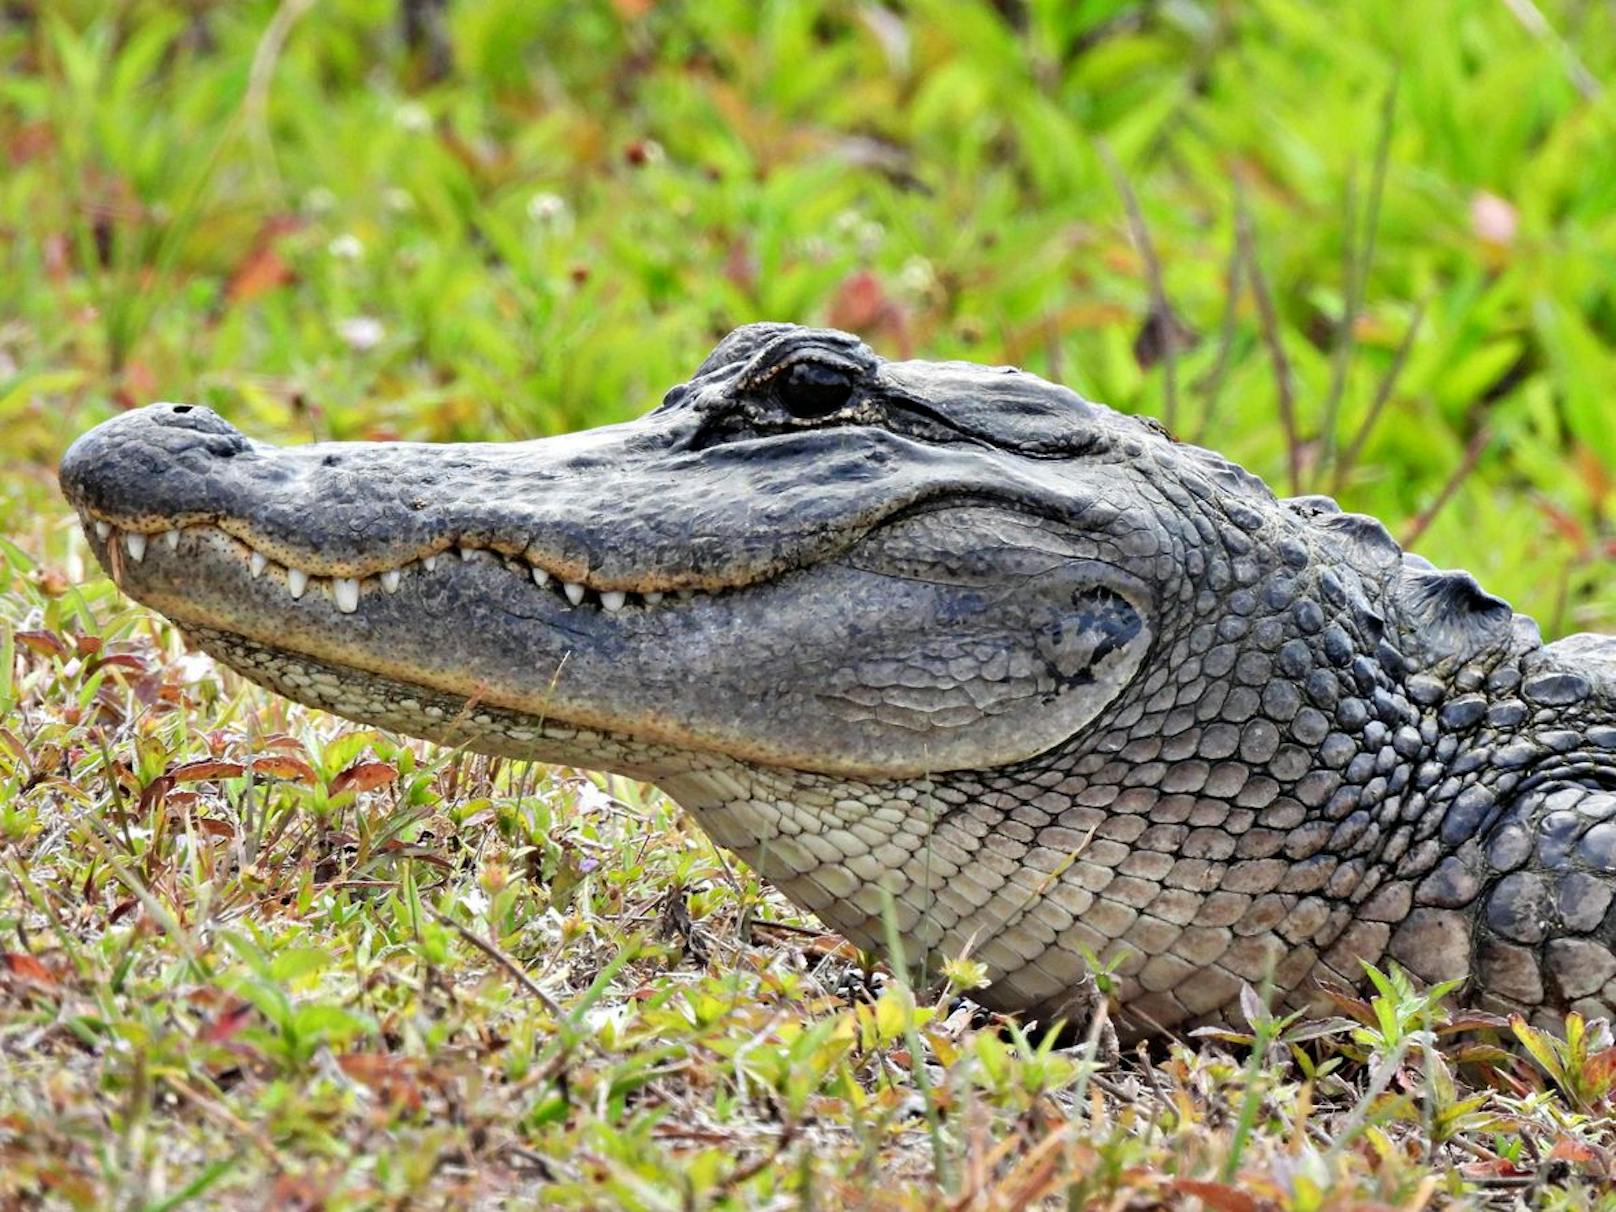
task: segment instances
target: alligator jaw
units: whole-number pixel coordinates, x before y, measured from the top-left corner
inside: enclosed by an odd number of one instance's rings
[[[699,610],[712,595],[702,590],[639,594],[595,590],[554,578],[519,559],[466,545],[361,578],[321,576],[277,564],[218,526],[206,523],[166,529],[151,537],[85,519],[95,554],[125,591],[176,621],[189,638],[221,660],[281,693],[352,717],[365,718],[439,740],[518,756],[576,763],[588,760],[643,778],[690,767],[681,747],[618,734],[615,721],[573,706],[563,717],[552,695],[570,652],[561,651],[551,679],[481,679],[455,640],[452,619],[477,601],[507,612],[507,619],[552,617],[552,631],[644,625],[650,613]],[[377,636],[423,614],[444,619],[439,661],[419,649],[377,642]]]

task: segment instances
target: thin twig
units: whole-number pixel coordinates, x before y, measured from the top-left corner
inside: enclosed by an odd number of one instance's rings
[[[1579,94],[1587,101],[1598,97],[1603,89],[1600,83],[1578,57],[1570,44],[1552,26],[1533,0],[1503,0],[1504,4],[1528,32],[1539,39],[1553,44],[1562,56],[1568,76]]]
[[[1444,1143],[1461,1151],[1478,1160],[1486,1162],[1494,1162],[1498,1160],[1498,1155],[1490,1150],[1476,1144],[1461,1136],[1453,1136],[1446,1139]]]
[[[530,978],[514,960],[492,942],[479,936],[457,921],[428,906],[427,910],[439,923],[452,929],[465,941],[483,953],[506,971],[516,983],[539,1002],[561,1024],[571,1023],[570,1017],[564,1008]]]
[[[1333,343],[1330,386],[1324,403],[1320,432],[1321,449],[1315,473],[1316,482],[1326,474],[1335,451],[1335,432],[1340,405],[1344,395],[1355,341],[1355,321],[1361,302],[1359,297],[1357,235],[1357,184],[1355,169],[1348,172],[1343,201],[1342,305],[1336,326]]]
[[[1144,264],[1151,299],[1149,323],[1158,325],[1162,335],[1161,343],[1164,378],[1164,423],[1169,432],[1176,432],[1178,406],[1177,393],[1177,345],[1179,338],[1179,326],[1166,294],[1162,266],[1151,239],[1141,207],[1129,180],[1107,144],[1102,140],[1097,143],[1097,149],[1123,202],[1132,238]]]
[[[1137,1051],[1138,1058],[1153,1095],[1159,1111],[1153,1112],[1147,1124],[1146,1137],[1147,1146],[1153,1141],[1161,1112],[1173,1114],[1176,1120],[1179,1118],[1176,1107],[1163,1088],[1155,1066],[1151,1061],[1148,1044],[1141,1042]]]
[[[1339,494],[1354,468],[1373,429],[1388,402],[1405,367],[1423,320],[1424,304],[1416,304],[1407,329],[1390,365],[1381,379],[1370,407],[1354,436],[1336,463],[1332,483],[1332,494]]]
[[[1139,1096],[1131,1093],[1122,1084],[1099,1073],[1091,1074],[1090,1082],[1098,1089],[1114,1098],[1132,1105],[1139,1105],[1142,1101]]]
[[[1214,363],[1201,384],[1203,398],[1202,413],[1193,441],[1198,445],[1203,445],[1210,430],[1221,395],[1237,334],[1238,308],[1244,273],[1243,246],[1237,235],[1232,241],[1225,276],[1225,306],[1221,322],[1218,352]]]
[[[1382,101],[1379,128],[1364,228],[1364,239],[1360,257],[1356,270],[1361,301],[1363,288],[1376,251],[1380,214],[1384,196],[1391,141],[1401,80],[1401,73],[1394,75]]]
[[[1405,531],[1400,541],[1405,548],[1413,546],[1430,526],[1439,512],[1473,471],[1491,438],[1491,429],[1484,425],[1470,440],[1461,461],[1430,505],[1418,515]]]
[[[818,926],[818,928],[754,917],[750,924],[756,928],[771,929],[815,938],[834,936],[834,932]]]
[[[728,1174],[706,1195],[715,1203],[778,1161],[796,1138],[798,1127],[797,1120],[787,1119],[772,1149],[763,1150],[751,1161]]]
[[[1297,426],[1292,371],[1283,347],[1277,316],[1267,282],[1256,253],[1254,232],[1242,190],[1237,179],[1235,191],[1236,226],[1261,324],[1262,334],[1270,356],[1277,388],[1279,417],[1287,447],[1288,473],[1291,495],[1300,495],[1302,488],[1302,448]]]
[[[259,1127],[238,1117],[223,1103],[192,1087],[175,1072],[169,1071],[162,1076],[162,1083],[177,1096],[183,1098],[201,1113],[221,1124],[238,1137],[251,1143],[274,1167],[285,1168],[286,1160],[267,1133]]]

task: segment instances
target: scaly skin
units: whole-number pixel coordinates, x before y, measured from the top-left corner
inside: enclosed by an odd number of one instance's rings
[[[1460,978],[1469,1000],[1547,1021],[1567,1008],[1608,1015],[1616,1002],[1616,640],[1581,635],[1544,647],[1533,624],[1473,582],[1404,554],[1380,525],[1317,497],[1282,501],[1229,462],[1023,373],[958,364],[884,362],[847,334],[756,324],[735,333],[642,421],[564,438],[500,445],[347,444],[281,449],[250,442],[208,410],[161,404],[108,422],[74,444],[60,474],[99,557],[129,593],[171,616],[194,642],[262,685],[357,719],[497,753],[611,769],[654,781],[790,897],[863,947],[881,949],[888,895],[909,956],[931,964],[968,951],[989,967],[985,1003],[1045,1020],[1084,1014],[1093,989],[1085,954],[1115,963],[1119,1022],[1130,1037],[1227,1020],[1242,982],[1272,977],[1287,1006],[1308,1003],[1321,977],[1355,985],[1363,962],[1399,961],[1426,980]]]

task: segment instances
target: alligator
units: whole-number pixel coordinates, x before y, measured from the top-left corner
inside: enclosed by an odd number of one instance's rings
[[[736,329],[641,420],[541,440],[500,443],[339,442],[280,447],[249,439],[204,406],[160,403],[114,417],[81,437],[64,456],[59,479],[97,557],[125,592],[174,620],[189,641],[260,685],[342,716],[477,751],[620,773],[656,784],[784,894],[860,947],[886,953],[890,927],[916,967],[970,954],[986,969],[980,1003],[1047,1024],[1088,1014],[1100,969],[1125,1038],[1238,1021],[1242,985],[1268,982],[1281,1006],[1313,1006],[1322,984],[1361,985],[1365,964],[1394,961],[1426,982],[1454,981],[1466,1003],[1539,1021],[1616,1010],[1616,639],[1579,634],[1545,646],[1534,623],[1460,573],[1405,552],[1381,524],[1318,495],[1281,499],[1229,460],[1016,368],[882,359],[852,334],[775,323]]]

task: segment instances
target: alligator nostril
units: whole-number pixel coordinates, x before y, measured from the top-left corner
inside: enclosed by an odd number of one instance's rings
[[[178,414],[183,414],[192,411],[194,406],[185,404],[174,405],[172,411]]]

